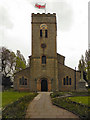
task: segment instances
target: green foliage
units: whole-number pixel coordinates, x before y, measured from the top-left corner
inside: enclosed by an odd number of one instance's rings
[[[59,97],[64,96],[71,95],[69,96],[74,96],[87,95],[87,97],[90,93],[90,91],[86,92],[78,92],[74,91],[76,92],[54,92],[50,94],[51,98]]]
[[[13,75],[13,74],[15,71],[16,69],[16,72],[26,68],[26,62],[24,56],[19,52],[21,51],[17,50],[16,56],[14,52],[4,47],[1,48],[2,54],[2,71],[5,77],[12,75]]]
[[[89,85],[90,87],[90,48],[87,52],[87,49],[85,53],[85,59],[83,55],[82,56],[80,60],[79,61],[78,69],[81,71],[81,69],[85,72],[86,72],[87,75],[86,78]]]
[[[25,96],[26,95],[32,95],[33,93],[26,92],[22,92],[10,91],[6,91],[2,92],[2,107],[8,106],[7,105],[12,103],[17,100],[21,97]]]
[[[90,49],[87,51],[86,49],[85,57],[86,65],[87,77],[87,79],[90,87]]]
[[[16,57],[14,53],[15,52],[13,52],[8,49],[4,47],[3,46],[1,52],[2,50],[2,71],[4,76],[6,77],[12,75],[15,69],[15,64],[16,66],[15,62],[16,64]]]
[[[16,57],[16,70],[17,72],[21,70],[26,68],[26,64],[18,57]]]
[[[76,114],[82,118],[88,118],[88,116],[90,112],[90,108],[86,107],[88,106],[83,106],[79,104],[73,102],[66,98],[54,98],[53,100],[52,98],[52,103],[58,106],[66,109]]]
[[[74,101],[78,103],[84,104],[90,106],[90,101],[89,103],[90,96],[76,96],[74,97],[70,97],[68,98],[72,101]]]
[[[12,119],[17,118],[19,119],[20,117],[20,119],[23,118],[25,118],[27,108],[31,100],[33,100],[33,99],[37,94],[38,93],[34,93],[30,94],[21,98],[13,103],[7,106],[2,112],[2,116],[3,120],[4,118],[8,119],[9,118],[14,118]]]
[[[16,72],[20,71],[21,70],[26,68],[26,62],[24,56],[19,52],[21,51],[17,50],[16,57]]]
[[[63,96],[67,94],[71,95],[73,93],[69,92],[54,92],[50,94],[51,98],[53,98]]]
[[[88,88],[88,92],[74,92],[76,91],[70,92],[55,92],[50,94],[50,95],[52,99],[52,103],[58,106],[66,109],[78,115],[79,117],[80,115],[82,119],[84,117],[87,118],[89,113],[90,113],[90,108],[88,108],[88,104],[90,107],[90,103],[87,103],[90,101],[88,101],[90,98],[89,93],[90,95],[90,91]],[[68,95],[75,96],[73,97],[65,97]],[[83,104],[85,105],[82,105]]]
[[[78,69],[81,71],[81,70],[85,71],[85,63],[84,56],[82,55],[80,60],[79,61]]]

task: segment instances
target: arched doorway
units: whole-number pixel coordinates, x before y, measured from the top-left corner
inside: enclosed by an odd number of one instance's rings
[[[48,83],[46,79],[43,79],[41,82],[41,91],[48,91]]]

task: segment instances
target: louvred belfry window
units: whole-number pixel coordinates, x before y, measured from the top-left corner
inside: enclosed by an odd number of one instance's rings
[[[43,37],[47,38],[48,37],[48,33],[47,26],[46,24],[41,24],[40,27],[40,37],[42,38]]]
[[[42,37],[42,28],[40,31],[40,37]]]
[[[45,38],[49,37],[47,35],[48,31],[46,29],[45,32]]]

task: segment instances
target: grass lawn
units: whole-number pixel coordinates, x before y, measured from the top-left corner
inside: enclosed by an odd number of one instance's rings
[[[3,108],[2,114],[2,118],[7,118],[5,119],[10,118],[22,118],[20,119],[25,118],[27,108],[29,104],[37,94],[37,93],[22,92],[18,93],[20,92],[10,91],[6,91],[2,93],[2,99],[3,97],[2,103],[4,110]]]
[[[0,92],[0,109],[2,106],[2,92]]]
[[[23,92],[9,91],[4,91],[6,92],[2,92],[2,107],[6,107],[5,106],[12,103],[22,97],[25,97],[23,96],[34,94],[32,93],[27,92]]]
[[[60,106],[58,107],[64,108],[76,114],[82,118],[83,118],[87,119],[89,114],[90,114],[90,108],[86,107],[87,106],[83,106],[76,104],[75,104],[67,100],[69,99],[66,98],[52,98],[52,103],[55,105]]]
[[[55,92],[50,94],[52,95],[50,95],[52,99],[52,103],[55,105],[60,106],[58,107],[64,108],[76,114],[81,118],[83,118],[87,119],[89,114],[90,114],[90,108],[88,108],[88,105],[90,107],[90,101],[89,103],[90,95],[89,97],[90,90],[88,94],[88,92]],[[62,97],[60,96],[65,96],[67,94],[72,96],[74,97]],[[77,103],[81,103],[82,104],[77,104]],[[85,105],[80,105],[83,104]]]
[[[70,97],[68,98],[72,101],[76,101],[75,102],[83,104],[88,105],[90,106],[90,101],[89,103],[90,97],[90,96],[77,96],[75,97]]]

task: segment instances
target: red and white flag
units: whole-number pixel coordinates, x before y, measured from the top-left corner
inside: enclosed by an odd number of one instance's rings
[[[35,7],[41,9],[45,9],[46,5],[45,3],[43,4],[39,3],[41,4],[37,3],[36,2]]]

